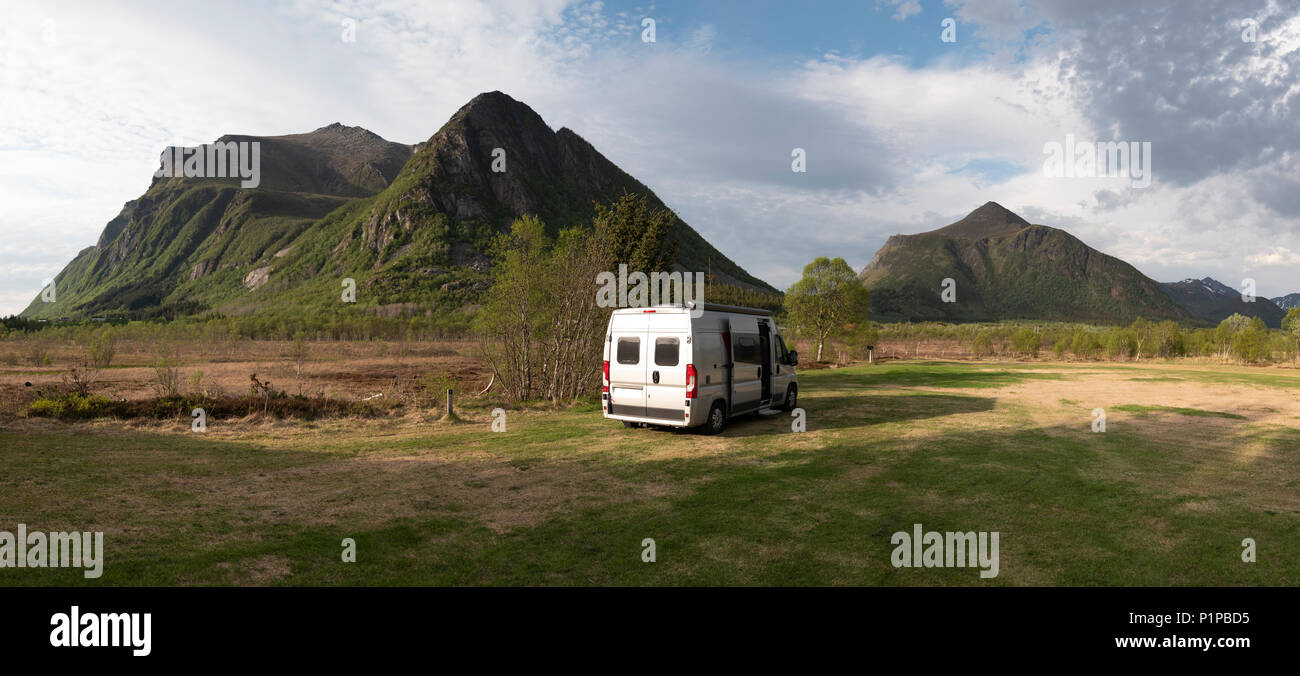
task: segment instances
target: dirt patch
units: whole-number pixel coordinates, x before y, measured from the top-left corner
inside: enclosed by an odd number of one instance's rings
[[[243,559],[237,562],[222,562],[217,564],[217,568],[231,573],[241,586],[262,586],[290,576],[291,571],[289,558],[284,556],[267,555],[253,558]]]

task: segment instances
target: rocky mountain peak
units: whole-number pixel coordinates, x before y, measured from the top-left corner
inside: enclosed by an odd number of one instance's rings
[[[974,210],[962,219],[942,228],[925,234],[939,234],[949,237],[964,239],[983,239],[1011,234],[1030,226],[1029,222],[996,202],[989,201]]]

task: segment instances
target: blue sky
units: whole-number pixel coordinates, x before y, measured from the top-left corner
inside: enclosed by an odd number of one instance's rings
[[[564,0],[305,0],[217,3],[145,1],[115,4],[56,0],[8,7],[0,32],[0,314],[18,311],[131,200],[144,192],[162,146],[206,142],[228,133],[279,134],[309,131],[338,120],[408,144],[425,140],[459,107],[479,92],[501,90],[535,108],[553,128],[570,127],[651,188],[696,229],[749,271],[783,288],[817,255],[839,255],[861,269],[890,234],[933,230],[993,199],[1036,223],[1061,227],[1163,282],[1211,275],[1234,287],[1249,276],[1265,296],[1300,291],[1300,135],[1294,134],[1300,69],[1300,20],[1294,6],[1265,0],[1133,3],[1119,0],[894,0],[846,2],[568,2]],[[1153,143],[1153,184],[1142,189],[1119,177],[1053,177],[1044,173],[1044,146],[1067,138]],[[808,172],[790,172],[790,152],[795,146],[807,151]],[[656,42],[640,40],[645,16],[656,20]],[[942,21],[955,21],[957,41],[941,42]],[[355,42],[341,40],[344,20],[357,25]],[[1244,41],[1242,21],[1259,25],[1254,41]]]

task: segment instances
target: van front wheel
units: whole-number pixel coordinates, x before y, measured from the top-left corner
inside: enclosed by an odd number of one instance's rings
[[[797,387],[794,385],[790,385],[787,391],[785,400],[781,408],[784,411],[793,411],[797,406]]]
[[[715,402],[711,408],[703,428],[704,434],[714,435],[719,434],[724,431],[726,423],[726,416],[723,402]]]

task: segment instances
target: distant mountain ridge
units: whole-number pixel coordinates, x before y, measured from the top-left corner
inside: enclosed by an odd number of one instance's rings
[[[106,226],[95,245],[81,251],[56,277],[56,303],[34,299],[22,315],[42,318],[106,316],[179,316],[211,311],[232,314],[310,308],[337,301],[342,278],[356,279],[359,304],[385,306],[388,312],[452,311],[470,304],[489,282],[487,244],[519,215],[538,214],[552,230],[589,223],[596,202],[610,203],[625,191],[647,195],[652,207],[666,208],[656,195],[567,127],[554,131],[528,106],[500,92],[488,92],[469,101],[423,144],[392,143],[365,129],[335,123],[308,133],[267,137],[228,135],[218,140],[260,142],[261,182],[256,188],[240,189],[238,179],[157,177],[144,195],[130,202]],[[673,232],[678,241],[678,268],[712,272],[718,283],[774,294],[776,289],[746,272],[680,220]],[[497,149],[504,151],[505,172],[491,171]]]
[[[1193,316],[1217,324],[1233,314],[1239,314],[1250,317],[1260,317],[1270,328],[1279,328],[1286,311],[1269,299],[1257,296],[1251,303],[1244,300],[1241,292],[1211,278],[1207,277],[1202,279],[1187,279],[1179,282],[1161,283],[1166,291]]]
[[[1283,296],[1270,299],[1275,304],[1284,310],[1289,310],[1296,307],[1300,307],[1300,293],[1294,293]]]
[[[1031,223],[995,202],[987,202],[960,220],[941,228],[914,235],[892,235],[858,276],[872,293],[872,317],[884,321],[993,321],[1017,319],[1072,321],[1129,322],[1140,316],[1154,320],[1188,320],[1191,316],[1157,283],[1126,262],[1093,249],[1063,230]],[[946,303],[941,297],[945,278],[955,281],[956,302]]]

